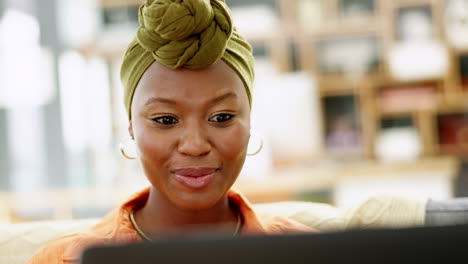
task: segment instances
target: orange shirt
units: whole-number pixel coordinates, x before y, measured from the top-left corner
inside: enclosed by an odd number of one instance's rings
[[[143,207],[148,198],[150,187],[133,195],[130,199],[117,209],[111,212],[100,222],[85,232],[65,236],[54,240],[45,245],[40,251],[29,260],[28,264],[54,264],[77,263],[83,249],[92,245],[100,245],[120,243],[130,243],[143,242],[143,240],[135,230],[130,220],[130,213],[136,209]],[[236,191],[231,190],[227,193],[229,201],[238,208],[243,220],[241,235],[258,234],[279,234],[301,232],[310,232],[315,231],[311,228],[298,222],[279,217],[262,217],[257,215],[253,210],[250,204],[245,197]]]

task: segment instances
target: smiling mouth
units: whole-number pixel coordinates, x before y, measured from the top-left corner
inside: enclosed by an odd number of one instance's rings
[[[219,170],[219,168],[214,168],[198,167],[196,168],[182,168],[171,170],[171,174],[175,179],[178,182],[187,187],[191,189],[201,189],[209,185]]]

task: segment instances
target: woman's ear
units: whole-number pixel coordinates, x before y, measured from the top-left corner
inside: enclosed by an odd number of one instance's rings
[[[132,140],[134,140],[134,135],[133,131],[132,120],[129,120],[129,124],[128,129],[129,134]]]

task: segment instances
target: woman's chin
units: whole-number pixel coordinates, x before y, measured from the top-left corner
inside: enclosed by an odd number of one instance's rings
[[[219,203],[223,196],[224,192],[205,191],[205,192],[194,193],[192,192],[188,193],[184,192],[185,193],[179,193],[178,197],[173,197],[172,201],[178,208],[189,211],[201,211],[210,209],[214,207]]]

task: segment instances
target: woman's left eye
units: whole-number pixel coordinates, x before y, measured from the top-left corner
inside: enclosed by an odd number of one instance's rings
[[[221,113],[223,114],[218,114],[210,118],[209,121],[214,122],[221,123],[226,122],[230,120],[234,117],[234,115],[226,113]]]

